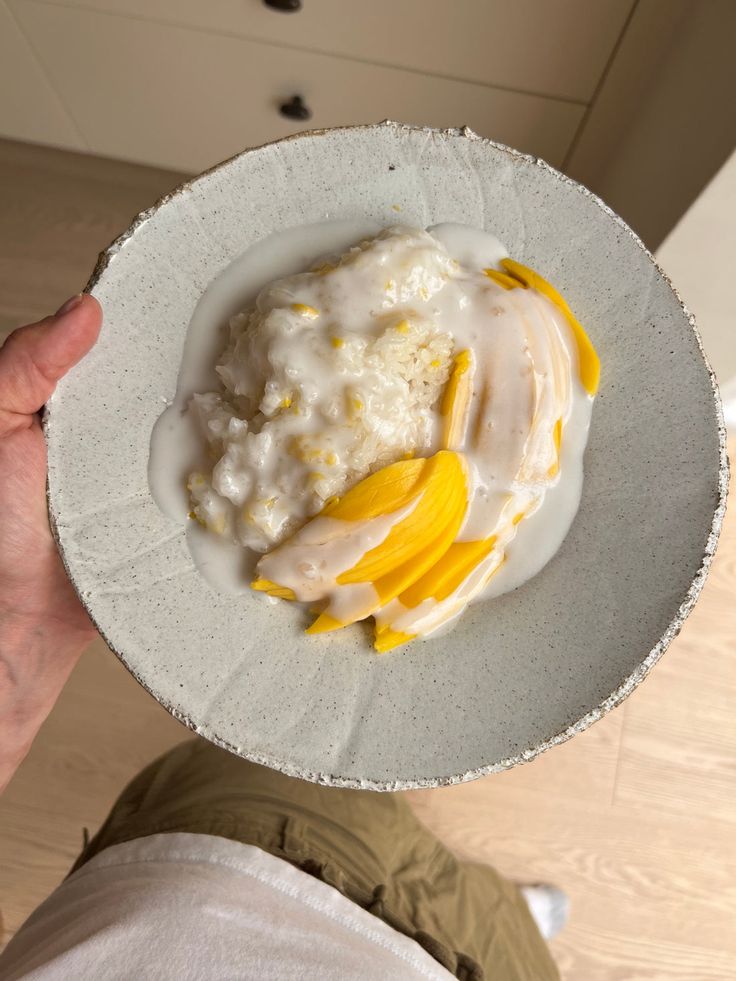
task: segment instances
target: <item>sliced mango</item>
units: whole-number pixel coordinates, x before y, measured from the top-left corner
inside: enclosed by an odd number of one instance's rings
[[[556,423],[553,432],[553,438],[557,456],[555,463],[548,469],[548,477],[554,477],[559,472],[560,466],[560,454],[562,430],[562,420],[560,417]]]
[[[426,487],[415,509],[393,528],[383,543],[366,554],[355,567],[338,576],[337,585],[372,583],[377,599],[369,601],[352,619],[364,619],[396,597],[436,564],[451,545],[463,522],[467,506],[467,482],[464,462],[459,455],[445,451],[441,451],[428,461],[431,470]],[[337,620],[326,610],[317,619],[308,631],[312,633],[327,632],[348,624]]]
[[[468,542],[454,542],[436,565],[398,597],[405,607],[414,608],[427,599],[432,598],[438,601],[446,599],[460,586],[473,570],[492,551],[497,537],[493,535],[486,539]]]
[[[267,593],[272,596],[292,601],[296,599],[294,591],[290,588],[281,586],[267,579],[260,577],[251,582],[251,588],[257,591],[262,591]]]
[[[393,526],[382,543],[366,552],[354,566],[337,577],[334,588],[360,584],[371,584],[374,588],[367,597],[363,608],[353,612],[353,619],[363,619],[397,596],[437,563],[453,542],[463,522],[468,502],[467,472],[464,459],[460,454],[443,450],[428,459],[405,460],[388,466],[360,482],[343,496],[328,503],[320,514],[353,524],[392,514],[415,502],[415,506]],[[345,625],[330,612],[328,592],[326,606],[309,629],[309,633],[329,632]],[[292,589],[262,577],[252,583],[253,588],[290,601],[296,598]],[[331,548],[332,539],[313,546],[317,554],[321,548]]]
[[[406,643],[414,639],[416,635],[394,630],[388,626],[376,626],[374,646],[375,650],[380,653],[384,653],[398,646]]]
[[[507,272],[525,286],[535,289],[550,299],[565,316],[573,332],[578,348],[580,379],[583,385],[590,395],[595,395],[598,389],[600,376],[600,361],[593,345],[585,331],[560,293],[537,273],[531,269],[509,258],[501,259],[501,264]]]
[[[306,629],[306,634],[315,634],[332,631],[341,628],[343,624],[327,613],[321,613],[311,626]]]
[[[318,516],[327,516],[344,521],[365,521],[399,510],[408,505],[421,493],[426,483],[426,469],[428,461],[424,458],[400,461],[386,467],[358,483],[342,497],[333,497],[328,500]],[[270,595],[290,600],[296,599],[293,590],[259,576],[250,584],[253,589],[266,592]],[[329,547],[333,535],[314,548]],[[315,631],[336,628],[321,625]],[[288,547],[289,539],[280,548]]]
[[[465,514],[466,502],[462,502],[461,506],[456,508],[449,524],[445,526],[440,535],[436,537],[424,548],[405,563],[373,582],[377,598],[374,602],[367,604],[351,621],[341,622],[326,612],[321,613],[308,630],[307,633],[320,633],[333,631],[348,625],[356,620],[366,618],[398,596],[420,577],[427,572],[436,564],[451,545],[461,526]]]
[[[408,460],[402,460],[383,468],[358,483],[343,496],[328,502],[320,515],[350,521],[359,521],[366,520],[390,513],[408,505],[423,488],[426,482],[426,467],[428,462],[426,458],[416,458]]]
[[[424,528],[423,539],[427,544],[409,560],[373,582],[383,606],[399,595],[437,563],[451,546],[462,525],[467,507],[467,487],[464,479],[461,486],[457,486],[454,498],[442,512],[437,512],[429,528]]]
[[[492,268],[483,269],[484,274],[489,278],[507,290],[518,288],[522,285],[519,280],[508,274]]]
[[[415,557],[423,550],[430,536],[438,534],[446,523],[453,523],[461,496],[458,491],[466,493],[465,468],[461,457],[453,452],[440,451],[427,461],[423,473],[423,484],[421,497],[416,506],[405,518],[393,527],[386,538],[380,545],[366,553],[354,567],[337,577],[338,584],[365,582],[374,582]],[[387,514],[397,510],[392,501],[382,508],[382,513]],[[384,474],[391,468],[384,468],[379,474]],[[348,502],[349,494],[343,498],[343,503]]]
[[[459,449],[463,443],[469,415],[472,391],[472,383],[475,365],[471,350],[463,350],[455,356],[451,372],[444,390],[440,406],[440,413],[443,419],[442,445],[448,449]]]

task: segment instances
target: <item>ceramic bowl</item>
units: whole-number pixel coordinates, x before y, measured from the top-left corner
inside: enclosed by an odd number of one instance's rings
[[[692,318],[642,243],[599,199],[543,162],[462,130],[436,131],[388,123],[308,133],[245,152],[184,185],[137,218],[129,230],[102,255],[88,288],[104,308],[104,328],[95,349],[59,386],[48,406],[49,508],[55,533],[70,577],[102,636],[144,687],[189,728],[235,753],[299,777],[328,784],[387,790],[460,782],[516,764],[586,728],[627,696],[661,656],[697,600],[714,550],[725,503],[727,468],[719,398]],[[147,478],[150,434],[157,418],[175,392],[184,341],[193,312],[214,279],[255,242],[275,231],[319,220],[358,218],[389,224],[465,223],[494,231],[517,259],[539,270],[564,293],[598,349],[604,367],[585,459],[585,482],[580,510],[559,552],[538,576],[511,593],[471,607],[450,633],[377,657],[360,626],[314,639],[303,636],[303,615],[288,604],[270,605],[251,593],[236,597],[209,589],[192,563],[182,527],[164,516],[152,499]]]

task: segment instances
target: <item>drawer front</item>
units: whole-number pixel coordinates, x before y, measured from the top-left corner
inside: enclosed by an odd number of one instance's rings
[[[585,111],[580,105],[399,70],[165,25],[22,0],[16,0],[12,7],[52,81],[93,152],[186,171],[198,171],[250,145],[256,145],[305,129],[392,119],[419,124],[444,127],[468,125],[480,133],[560,164]],[[308,122],[282,118],[278,107],[297,93],[314,113]]]
[[[299,13],[284,14],[274,11],[261,0],[52,0],[59,3],[140,17],[317,51],[555,97],[589,102],[632,6],[631,0],[478,0],[304,0]]]

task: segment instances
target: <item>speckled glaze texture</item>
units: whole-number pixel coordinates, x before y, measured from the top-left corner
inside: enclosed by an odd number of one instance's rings
[[[697,600],[714,552],[726,499],[727,466],[720,400],[692,318],[637,236],[595,196],[542,162],[461,130],[437,131],[385,124],[304,134],[244,153],[176,190],[138,218],[101,258],[88,288],[104,306],[105,325],[97,347],[59,386],[47,409],[50,515],[68,572],[102,635],[139,681],[174,715],[193,730],[235,753],[293,775],[331,785],[389,790],[457,783],[525,761],[589,726],[628,695],[663,653]],[[210,591],[192,564],[182,528],[162,515],[148,492],[147,469],[150,432],[166,401],[174,395],[184,339],[193,309],[211,280],[254,242],[275,231],[303,223],[364,217],[392,225],[399,221],[420,226],[459,221],[491,230],[506,242],[513,256],[539,270],[565,294],[599,350],[604,372],[589,440],[582,505],[564,545],[543,572],[515,592],[470,609],[451,633],[377,658],[362,625],[312,639],[303,636],[303,614],[289,604],[267,605],[260,596],[231,597]]]

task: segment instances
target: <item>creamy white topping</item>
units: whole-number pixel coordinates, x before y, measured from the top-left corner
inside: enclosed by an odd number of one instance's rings
[[[193,513],[211,530],[241,546],[271,553],[260,561],[258,574],[293,591],[297,599],[311,602],[331,590],[329,615],[346,623],[360,609],[377,606],[371,584],[337,584],[338,575],[352,568],[365,552],[378,546],[405,514],[392,513],[350,530],[350,522],[319,518],[292,535],[333,496],[339,496],[365,476],[409,454],[427,458],[444,447],[441,396],[457,354],[470,351],[472,391],[458,449],[466,459],[469,507],[456,541],[473,542],[496,536],[491,549],[453,593],[442,600],[428,599],[411,608],[396,598],[374,612],[378,623],[409,634],[426,634],[448,621],[485,590],[494,593],[515,587],[542,567],[561,543],[578,506],[583,457],[592,401],[578,379],[576,342],[565,316],[547,297],[533,289],[506,289],[485,275],[507,252],[492,235],[462,226],[444,225],[428,231],[393,227],[340,257],[317,262],[316,270],[285,277],[263,288],[252,308],[231,320],[230,340],[218,365],[221,389],[194,396],[189,406],[209,444],[212,460],[189,477]],[[164,496],[152,457],[152,484],[160,502]],[[317,533],[322,567],[316,567],[310,544]],[[564,435],[558,458],[554,435],[557,426]]]

